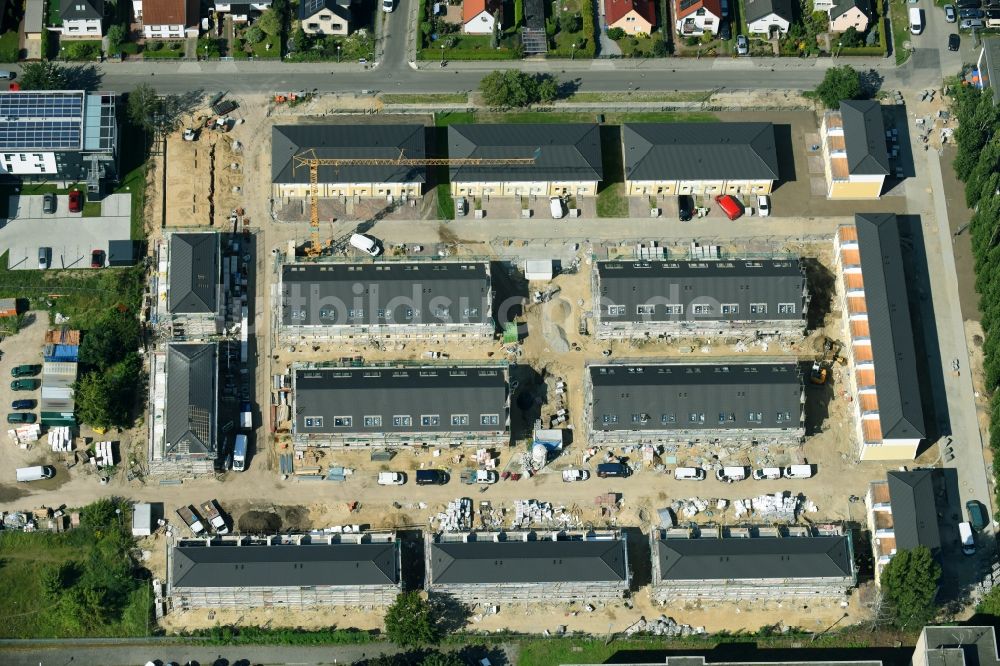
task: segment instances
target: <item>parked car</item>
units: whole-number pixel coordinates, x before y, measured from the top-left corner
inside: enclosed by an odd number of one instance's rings
[[[588,470],[572,469],[562,470],[562,478],[564,482],[587,481],[590,477],[590,473]]]
[[[91,259],[91,268],[95,268],[98,269],[103,267],[105,262],[105,255],[104,251],[99,249],[92,250]]]
[[[17,482],[28,482],[52,478],[55,474],[55,469],[50,466],[32,466],[34,467],[16,468],[16,478]]]
[[[981,19],[985,17],[985,13],[982,9],[976,8],[967,8],[959,10],[959,17],[963,19]]]
[[[48,214],[54,214],[57,209],[57,196],[52,192],[44,194],[43,199],[43,213]]]
[[[12,71],[6,70],[0,70],[0,79],[8,80],[12,80],[16,78],[16,73]]]
[[[674,471],[674,476],[676,480],[703,480],[706,478],[706,474],[703,469],[695,467],[677,467]]]
[[[391,13],[394,8],[394,4],[393,0],[382,0],[382,8],[383,12],[387,13]]]
[[[36,364],[25,364],[14,367],[11,371],[11,375],[16,378],[28,377],[32,377],[38,374],[41,370],[41,366]]]
[[[961,21],[960,26],[961,29],[969,30],[974,29],[981,29],[984,27],[984,23],[982,19],[965,19]]]
[[[746,468],[742,466],[725,466],[716,470],[716,478],[718,481],[729,482],[744,480],[747,478]]]
[[[564,217],[565,213],[563,203],[561,197],[550,197],[550,214],[553,219],[560,219]]]
[[[694,204],[693,197],[689,195],[678,195],[678,215],[680,221],[689,221],[692,219],[694,212]]]
[[[958,51],[960,47],[960,36],[954,33],[949,35],[948,40],[948,51]]]
[[[82,192],[78,190],[73,190],[69,192],[69,212],[74,213],[78,213],[82,212],[83,202]]]
[[[377,485],[401,485],[405,484],[406,478],[404,474],[400,472],[395,472],[390,471],[386,472],[379,472],[377,476]]]
[[[962,522],[958,524],[959,540],[963,554],[968,555],[966,556],[974,555],[976,551],[975,538],[970,523],[966,522]]]
[[[603,463],[598,465],[597,476],[601,478],[616,477],[626,477],[629,475],[630,471],[627,465],[620,463]]]
[[[349,241],[350,245],[365,252],[371,256],[375,257],[380,255],[382,250],[377,241],[371,237],[363,234],[356,233],[351,235]]]
[[[41,271],[49,268],[51,264],[51,248],[47,247],[40,247],[38,251],[38,267]]]
[[[798,464],[785,467],[783,471],[783,477],[791,479],[800,479],[811,478],[813,475],[813,469],[811,465],[805,464]]]
[[[728,218],[735,221],[744,214],[744,208],[741,202],[731,195],[717,195],[715,200]]]
[[[27,412],[18,412],[16,413],[9,413],[7,416],[7,422],[10,424],[34,424],[38,417],[33,413]]]
[[[944,6],[945,20],[949,23],[955,23],[957,20],[957,14],[955,6],[950,4]]]
[[[747,37],[741,34],[736,37],[736,49],[737,55],[744,56],[749,55],[749,43]]]
[[[769,197],[766,195],[758,195],[757,198],[758,209],[760,217],[768,217],[770,213],[770,206]]]
[[[731,28],[729,19],[724,19],[720,27],[719,32],[719,37],[724,40],[728,40],[732,38],[731,32]]]
[[[461,479],[463,483],[471,485],[472,484],[491,485],[496,483],[499,479],[499,474],[494,470],[471,470],[464,470],[461,474]]]
[[[16,391],[30,391],[37,390],[40,385],[40,380],[36,379],[18,379],[11,382],[11,390]]]
[[[987,515],[987,511],[983,504],[976,500],[969,500],[965,505],[969,517],[969,521],[974,529],[978,531],[985,529],[988,523]]]
[[[753,470],[752,477],[755,480],[775,480],[780,479],[782,475],[782,471],[780,467],[765,467],[763,468]]]
[[[417,470],[415,474],[415,480],[417,485],[443,485],[448,483],[449,479],[449,475],[443,470],[435,469],[429,470]]]
[[[11,408],[16,410],[29,409],[34,409],[37,404],[35,400],[31,399],[21,399],[12,401]]]
[[[979,8],[983,5],[981,0],[958,0],[953,4],[959,9]]]

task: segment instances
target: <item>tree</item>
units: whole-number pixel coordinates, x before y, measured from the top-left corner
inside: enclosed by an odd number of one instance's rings
[[[62,90],[67,88],[67,78],[66,71],[62,66],[50,61],[29,62],[23,65],[19,81],[22,90]]]
[[[246,37],[249,42],[253,44],[257,44],[263,42],[267,35],[258,25],[253,25],[246,31]],[[305,34],[303,30],[303,35]]]
[[[74,387],[74,395],[78,416],[80,420],[96,428],[126,427],[130,425],[131,408],[140,389],[140,383],[142,364],[138,354],[131,352],[120,362],[105,371],[92,371],[78,379]]]
[[[498,8],[494,13],[493,17],[494,21],[491,36],[491,48],[496,49],[499,47],[499,43],[501,19],[500,11]]]
[[[416,591],[409,591],[399,595],[394,603],[388,609],[385,616],[385,627],[387,636],[389,640],[404,648],[415,647],[428,644],[436,644],[440,639],[440,633],[429,602]]]
[[[856,47],[861,47],[864,43],[864,36],[853,26],[851,26],[843,32],[838,41],[842,46],[851,48]]]
[[[128,94],[127,111],[129,119],[133,124],[148,130],[153,128],[155,124],[155,119],[162,109],[162,102],[156,91],[149,84],[141,83]]]
[[[622,28],[618,27],[612,27],[607,30],[607,35],[610,40],[617,41],[623,39],[625,36],[625,32]]]
[[[292,33],[292,43],[295,51],[301,53],[309,49],[312,45],[311,39],[300,26]]]
[[[488,106],[503,108],[523,107],[542,101],[551,101],[556,98],[558,90],[558,81],[550,75],[546,74],[535,75],[511,69],[512,70],[498,70],[486,75],[481,81],[480,88],[484,100]]]
[[[582,28],[582,15],[578,12],[571,12],[565,11],[560,13],[559,18],[559,26],[560,32],[567,33],[572,33],[579,32]]]
[[[282,25],[282,16],[273,8],[264,12],[257,21],[255,25],[268,36],[272,37],[276,37],[280,36]]]
[[[465,666],[466,662],[455,652],[446,652],[432,651],[423,655],[420,662],[421,666]]]
[[[936,608],[934,602],[937,592],[941,569],[926,546],[917,546],[916,548],[898,551],[883,570],[881,578],[881,588],[895,623],[900,628],[920,627],[930,622],[936,614]]]
[[[558,95],[559,89],[559,85],[556,79],[550,75],[538,75],[537,91],[538,101],[548,103],[554,102]]]
[[[823,80],[814,91],[815,96],[829,109],[838,109],[841,100],[859,99],[861,95],[861,86],[859,73],[852,67],[848,65],[837,67],[832,67],[828,69]]]
[[[116,55],[120,53],[122,44],[125,40],[126,36],[125,28],[120,24],[114,24],[109,27],[107,35],[108,43],[108,50],[110,55]]]
[[[111,311],[84,335],[79,348],[79,360],[86,366],[103,371],[122,360],[127,354],[137,350],[141,341],[140,325],[135,316],[128,312],[121,312],[116,309]]]

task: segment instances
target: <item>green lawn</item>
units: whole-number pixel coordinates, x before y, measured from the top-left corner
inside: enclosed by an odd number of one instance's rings
[[[102,44],[101,40],[89,40],[68,39],[60,41],[59,52],[60,57],[70,61],[94,61],[99,60],[102,52]]]
[[[499,123],[524,124],[531,123],[569,123],[596,122],[596,114],[592,112],[554,112],[515,111],[511,112],[444,112],[436,114],[435,121],[437,126],[441,127],[453,124],[463,124],[478,123],[482,124]],[[706,112],[630,112],[626,113],[604,113],[605,124],[619,124],[623,122],[711,122],[717,120],[713,114]]]
[[[0,62],[7,63],[18,62],[20,52],[18,44],[18,29],[12,29],[0,35]]]
[[[621,49],[624,57],[653,57],[653,44],[658,41],[662,41],[660,33],[655,33],[648,37],[626,36],[616,42]]]
[[[890,0],[890,15],[892,27],[893,39],[893,51],[897,66],[904,63],[910,58],[910,51],[903,48],[903,43],[910,40],[909,24],[906,0]],[[929,20],[929,17],[924,19]]]
[[[99,217],[101,214],[101,202],[94,202],[86,201],[84,204],[82,213],[83,217]]]
[[[419,50],[417,59],[430,61],[442,59],[442,50],[444,60],[509,60],[518,58],[517,52],[508,48],[492,48],[490,35],[469,35],[454,33],[440,39]]]
[[[174,59],[184,57],[184,46],[183,42],[166,42],[161,49],[155,51],[151,50],[147,47],[142,50],[142,57],[145,59]],[[175,45],[178,45],[178,48],[170,48]]]
[[[628,95],[629,101],[636,102],[698,102],[707,100],[713,93],[709,91],[638,91]],[[578,92],[571,95],[566,101],[584,103],[612,103],[622,101],[623,93]]]
[[[454,199],[450,196],[450,183],[440,183],[435,187],[436,191],[438,207],[438,218],[444,220],[451,220],[455,218]]]
[[[468,94],[464,93],[429,93],[425,94],[383,94],[378,98],[385,104],[464,104],[468,102]]]
[[[74,183],[65,188],[61,188],[54,184],[50,183],[24,183],[20,189],[20,194],[25,195],[34,195],[43,194],[51,192],[58,194],[67,194],[74,189],[85,189],[86,183]]]

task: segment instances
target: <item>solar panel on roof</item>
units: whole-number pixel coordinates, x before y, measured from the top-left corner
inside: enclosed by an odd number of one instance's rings
[[[39,148],[54,149],[79,147],[82,137],[83,98],[79,93],[7,93],[0,96],[0,149],[24,149]]]

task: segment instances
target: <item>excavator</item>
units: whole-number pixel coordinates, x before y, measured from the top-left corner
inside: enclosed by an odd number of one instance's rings
[[[843,344],[826,336],[823,341],[823,352],[815,360],[811,369],[810,378],[811,383],[818,385],[822,385],[826,383],[829,377],[830,371],[835,363],[843,365],[847,362],[845,357],[841,355]]]

